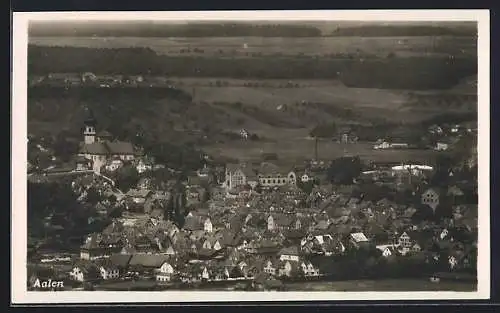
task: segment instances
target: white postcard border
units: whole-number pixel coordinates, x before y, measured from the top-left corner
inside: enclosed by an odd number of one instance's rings
[[[490,295],[490,219],[489,152],[490,118],[489,114],[490,102],[490,31],[488,10],[403,10],[325,11],[207,11],[177,12],[63,12],[13,13],[12,112],[12,175],[11,180],[12,190],[11,225],[11,300],[13,304],[33,304],[56,303],[62,304],[83,303],[158,303],[181,302],[259,301],[378,300],[417,300],[488,299]],[[27,253],[27,186],[26,181],[27,159],[27,62],[28,22],[36,20],[148,20],[307,20],[358,21],[478,21],[478,139],[479,176],[478,251],[478,292],[209,292],[187,291],[137,292],[102,292],[96,291],[28,292],[26,287],[27,277],[26,265]]]

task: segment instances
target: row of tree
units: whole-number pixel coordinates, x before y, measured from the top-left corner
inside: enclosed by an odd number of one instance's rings
[[[51,73],[92,72],[96,74],[142,74],[146,72],[152,75],[164,75],[182,77],[225,77],[251,79],[339,79],[349,86],[356,87],[401,89],[436,89],[452,87],[463,78],[477,73],[477,63],[475,58],[455,58],[452,63],[446,58],[414,57],[391,59],[327,59],[283,58],[208,58],[193,56],[183,56],[177,57],[158,55],[148,48],[138,49],[107,49],[64,47],[46,47],[29,45],[28,54],[28,69],[29,73],[44,75]],[[403,73],[412,73],[412,75],[403,75]]]
[[[125,23],[101,24],[97,27],[90,27],[87,24],[83,25],[77,23],[69,25],[63,23],[60,27],[56,27],[59,23],[50,26],[42,25],[38,25],[30,30],[30,35],[35,36],[51,36],[92,37],[92,36],[105,37],[247,37],[251,36],[262,37],[317,37],[322,35],[321,30],[313,26],[294,24],[272,24],[234,23],[198,23],[176,24],[168,24],[144,22],[137,22],[135,23]]]

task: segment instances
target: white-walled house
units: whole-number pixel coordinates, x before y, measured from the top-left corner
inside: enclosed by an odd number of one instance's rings
[[[204,222],[204,231],[210,233],[214,232],[213,231],[213,226],[211,221],[210,218],[206,218]]]
[[[279,252],[280,260],[283,261],[291,261],[298,262],[299,260],[299,251],[298,247],[294,246],[290,247],[284,248]]]
[[[95,264],[91,263],[83,263],[75,265],[69,273],[70,278],[76,281],[82,282],[96,280],[100,278],[101,278],[100,271]]]
[[[114,266],[110,266],[102,265],[99,268],[100,274],[103,280],[110,280],[119,278],[120,273],[118,268]]]
[[[156,280],[161,282],[170,281],[175,273],[175,269],[174,268],[169,262],[165,261],[160,267],[157,272],[156,276]]]
[[[318,268],[314,266],[311,262],[303,262],[302,261],[301,266],[302,271],[306,277],[316,277],[320,275],[319,270]]]

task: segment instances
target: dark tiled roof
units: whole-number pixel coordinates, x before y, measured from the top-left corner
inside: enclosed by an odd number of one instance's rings
[[[106,142],[107,149],[113,154],[134,154],[134,148],[132,144],[128,142],[114,141],[110,142]]]
[[[116,141],[110,142],[96,142],[89,144],[82,143],[80,146],[80,153],[103,155],[115,154],[122,155],[134,155],[135,153],[134,148],[132,144],[128,142]]]
[[[159,268],[163,263],[169,261],[170,257],[166,255],[144,254],[134,254],[130,260],[130,266],[140,266],[154,268]]]
[[[279,174],[284,174],[286,175],[288,173],[280,173],[280,168],[274,164],[273,164],[269,162],[263,162],[259,168],[258,170],[259,174],[266,175],[271,175],[271,176]]]
[[[80,153],[90,154],[99,155],[105,155],[109,154],[109,152],[106,147],[103,143],[93,142],[95,143],[87,144],[84,143],[80,145]]]
[[[132,257],[132,255],[128,254],[115,254],[110,256],[110,262],[116,266],[120,267],[125,268],[128,266],[130,261]]]
[[[280,250],[279,254],[282,255],[297,255],[299,254],[299,250],[297,246],[290,246],[292,247],[287,247]]]
[[[105,130],[100,131],[97,135],[99,137],[112,137],[112,134]]]

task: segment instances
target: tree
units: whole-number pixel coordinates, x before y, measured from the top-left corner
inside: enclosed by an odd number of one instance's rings
[[[90,204],[95,205],[101,201],[102,200],[102,196],[97,192],[95,188],[92,187],[87,190],[87,194],[86,201]]]
[[[202,195],[201,202],[204,203],[208,202],[210,199],[210,194],[209,189],[205,188],[204,189],[202,193]]]
[[[108,199],[113,206],[117,201],[117,199],[115,195],[113,194],[111,194],[108,198]]]
[[[136,169],[135,167],[130,164],[128,164],[118,169],[118,170],[116,174],[116,181],[117,187],[121,189],[123,192],[127,192],[130,189],[136,186],[139,180],[139,174]]]
[[[353,184],[353,180],[358,177],[361,173],[363,165],[359,157],[342,157],[333,161],[327,171],[327,176],[330,181],[335,184],[342,184],[349,185]]]
[[[434,173],[431,179],[431,184],[438,185],[446,185],[449,181],[450,177],[449,175],[450,171],[453,167],[453,160],[451,156],[447,155],[441,155],[441,154],[436,157],[436,168]]]
[[[78,150],[78,146],[77,142],[73,141],[69,141],[64,135],[59,135],[56,139],[53,146],[54,151],[55,155],[65,162],[69,161],[74,155],[77,150]]]
[[[239,266],[234,266],[230,272],[230,278],[235,278],[244,277],[244,273],[242,271]]]
[[[310,135],[311,137],[320,138],[331,138],[337,135],[337,127],[335,123],[332,122],[328,124],[322,124],[318,125],[311,130]]]
[[[309,194],[311,193],[314,187],[314,182],[312,181],[303,182],[300,180],[298,180],[297,185],[304,193]]]

